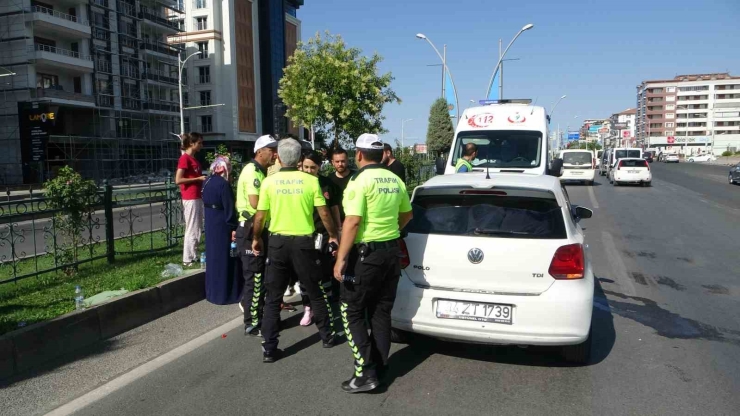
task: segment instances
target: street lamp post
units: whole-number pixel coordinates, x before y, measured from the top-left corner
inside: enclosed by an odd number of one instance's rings
[[[404,126],[407,121],[411,121],[414,119],[404,119],[406,120],[402,120],[402,124],[401,139],[401,144],[402,150],[404,147]]]
[[[0,73],[0,77],[11,76],[17,75],[16,74],[16,73],[9,69],[0,66],[0,68],[8,72],[6,73]]]
[[[456,118],[459,120],[459,104],[457,92],[453,76],[446,64],[446,56],[442,56],[431,40],[421,33],[419,33],[415,36],[419,39],[426,40],[429,44],[434,50],[442,61],[443,66],[444,70],[448,73],[450,77],[455,99]],[[443,85],[444,87],[444,80]]]
[[[557,106],[563,99],[567,97],[567,95],[562,95],[552,107],[549,114],[551,117],[554,112],[554,111]]]
[[[499,70],[502,62],[507,52],[514,42],[523,32],[533,28],[535,26],[532,24],[528,24],[523,27],[519,31],[512,40],[504,51],[500,56],[493,73],[490,79],[488,87],[486,96],[489,97],[493,84],[496,74]],[[499,93],[502,93],[503,85],[501,82]],[[500,95],[498,99],[503,99]]]
[[[181,60],[181,57],[178,53],[178,69],[179,77],[178,79],[179,97],[180,127],[180,139],[182,142],[182,136],[185,133],[184,128],[184,119],[183,100],[182,77],[183,69],[186,62],[192,57],[196,55],[201,54],[200,50],[188,56],[185,60]]]

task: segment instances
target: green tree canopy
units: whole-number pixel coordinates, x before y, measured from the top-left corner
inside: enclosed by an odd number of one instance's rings
[[[454,129],[453,124],[449,115],[449,111],[447,103],[444,98],[439,98],[431,106],[428,124],[427,137],[427,151],[436,156],[446,153],[450,150],[451,145],[454,134]]]
[[[297,125],[308,126],[314,125],[315,129],[332,132],[332,148],[342,141],[350,141],[363,133],[384,133],[382,111],[385,104],[401,101],[390,87],[393,78],[391,74],[378,75],[377,64],[382,61],[382,57],[376,53],[370,58],[361,55],[361,50],[357,48],[348,48],[340,36],[326,32],[324,38],[318,33],[306,43],[300,43],[294,55],[290,57],[281,80],[278,94],[287,107],[286,116]]]

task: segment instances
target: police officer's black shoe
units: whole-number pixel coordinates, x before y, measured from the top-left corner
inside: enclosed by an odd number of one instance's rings
[[[322,347],[325,348],[332,348],[337,345],[341,345],[339,344],[343,343],[343,339],[340,336],[334,335],[328,339],[322,342]]]
[[[273,363],[281,358],[282,358],[282,350],[278,349],[275,350],[271,352],[264,351],[263,354],[263,363]]]
[[[367,392],[373,390],[379,386],[380,384],[379,380],[375,377],[359,377],[355,376],[348,380],[343,382],[341,386],[343,391],[350,393],[354,393]]]
[[[245,325],[245,335],[253,336],[256,337],[260,337],[262,336],[260,328],[261,327],[249,325]]]

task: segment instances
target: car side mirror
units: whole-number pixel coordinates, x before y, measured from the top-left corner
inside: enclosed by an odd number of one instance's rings
[[[435,161],[435,166],[436,174],[439,175],[444,175],[444,173],[446,166],[446,160],[442,157],[438,157]]]
[[[562,176],[563,172],[563,160],[559,158],[558,158],[551,160],[550,168],[548,172],[548,175],[556,177],[558,177]]]
[[[583,207],[579,206],[575,206],[574,209],[575,213],[575,217],[577,221],[581,219],[587,219],[591,218],[593,214],[593,210]]]

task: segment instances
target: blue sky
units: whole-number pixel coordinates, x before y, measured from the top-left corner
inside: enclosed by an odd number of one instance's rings
[[[388,105],[385,110],[386,141],[400,138],[401,120],[412,118],[405,125],[406,143],[425,142],[429,106],[441,93],[441,68],[426,66],[439,63],[439,59],[427,43],[415,38],[416,33],[425,33],[440,50],[447,43],[447,63],[455,78],[461,108],[465,108],[471,99],[483,99],[490,75],[498,57],[498,38],[504,38],[504,48],[522,26],[532,22],[535,27],[521,35],[505,57],[521,59],[504,64],[504,98],[534,98],[548,109],[562,94],[568,94],[553,115],[551,129],[573,127],[585,118],[602,118],[635,105],[635,86],[644,79],[664,79],[687,73],[727,72],[740,77],[740,23],[740,0],[623,0],[619,1],[555,0],[506,1],[494,0],[405,0],[346,1],[307,0],[299,11],[304,39],[324,30],[341,35],[350,46],[359,47],[367,56],[376,51],[385,58],[379,69],[394,74],[393,87],[403,101],[400,105]]]

